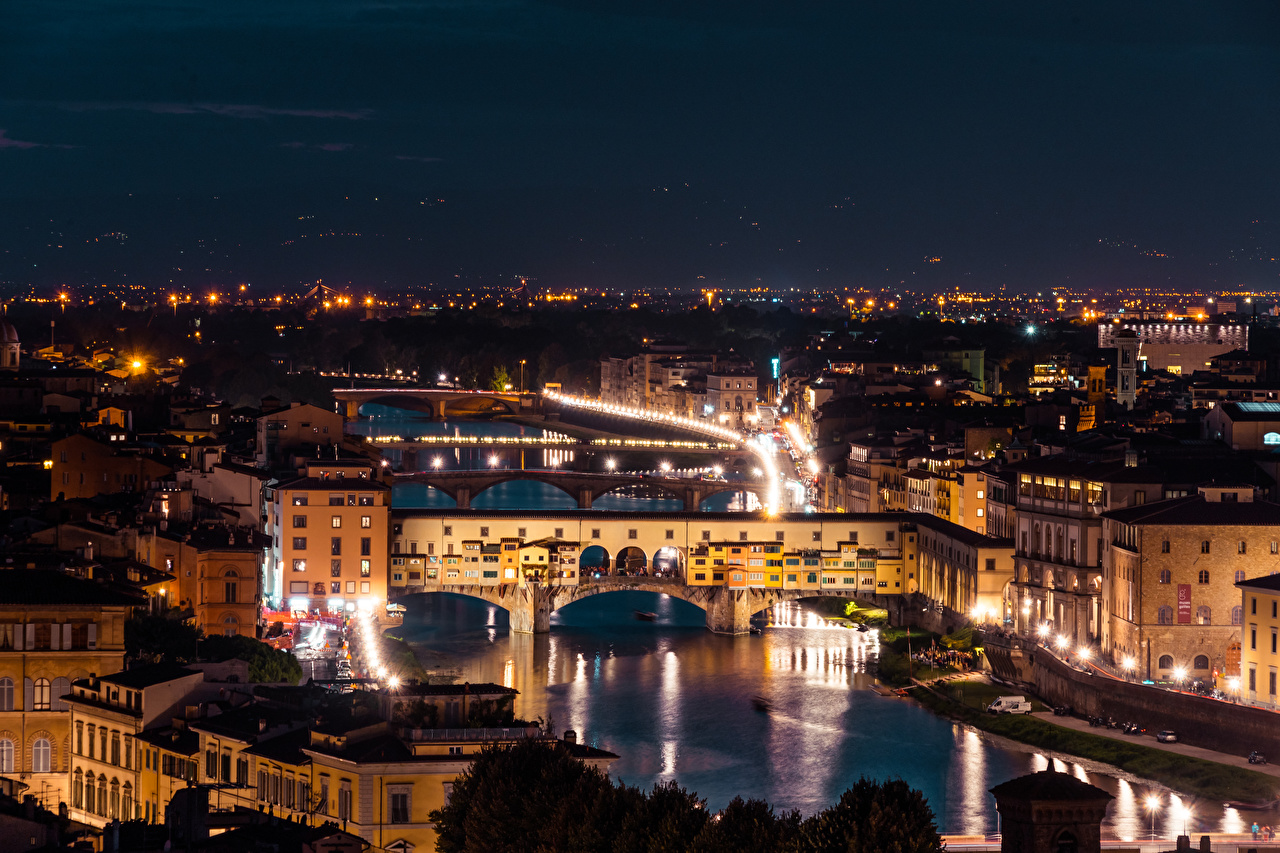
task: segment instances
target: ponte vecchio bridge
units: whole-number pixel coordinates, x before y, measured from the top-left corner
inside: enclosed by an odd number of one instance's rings
[[[861,598],[894,608],[908,595],[919,594],[956,626],[976,611],[997,622],[1006,614],[1013,571],[1013,541],[983,536],[931,515],[912,513],[795,513],[770,516],[763,513],[405,509],[392,512],[391,600],[403,602],[418,593],[453,593],[477,598],[508,610],[513,632],[548,632],[551,612],[591,596],[622,590],[639,590],[671,595],[705,610],[708,629],[737,634],[748,630],[751,616],[780,602],[812,597]]]

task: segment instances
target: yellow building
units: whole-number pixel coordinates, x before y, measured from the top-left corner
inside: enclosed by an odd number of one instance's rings
[[[75,681],[66,702],[71,708],[71,734],[70,806],[73,818],[99,827],[114,819],[155,821],[164,814],[158,810],[160,801],[149,745],[138,740],[144,731],[176,714],[181,717],[184,703],[203,680],[203,672],[172,664],[159,664]]]
[[[1280,660],[1280,575],[1268,575],[1234,584],[1242,591],[1240,641],[1240,675],[1239,694],[1242,700],[1272,708],[1280,706],[1277,682]]]
[[[143,562],[174,577],[164,594],[171,606],[189,609],[195,614],[195,624],[208,635],[242,635],[256,638],[261,596],[262,566],[268,541],[262,534],[251,527],[210,525],[191,528],[152,529],[138,535],[138,556]]]
[[[68,801],[71,710],[63,697],[70,693],[72,682],[95,674],[119,671],[124,661],[124,623],[137,600],[106,587],[57,572],[13,568],[0,574],[0,774],[23,782],[42,805],[56,810],[59,803]]]
[[[388,529],[391,489],[376,479],[374,467],[366,462],[316,460],[306,466],[303,476],[274,487],[268,525],[271,542],[263,594],[272,607],[297,611],[352,612],[358,608],[379,614],[386,602],[388,585]]]
[[[436,834],[428,813],[445,805],[454,780],[484,746],[538,735],[536,731],[517,727],[415,728],[425,706],[440,706],[434,720],[465,722],[471,719],[466,703],[491,701],[515,692],[497,685],[407,685],[394,697],[368,693],[320,696],[303,688],[267,690],[269,701],[192,722],[204,757],[200,782],[219,783],[220,806],[268,810],[293,820],[314,823],[335,819],[342,828],[380,849],[406,852],[434,850]],[[577,743],[567,734],[563,746],[588,763],[604,769],[618,756]],[[284,699],[294,706],[286,711]]]

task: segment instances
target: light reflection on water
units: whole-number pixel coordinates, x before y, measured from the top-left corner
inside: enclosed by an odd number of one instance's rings
[[[720,809],[735,795],[765,798],[777,808],[798,808],[808,814],[829,806],[857,779],[900,777],[924,792],[945,832],[978,835],[997,832],[998,823],[990,788],[1006,780],[1051,766],[1103,788],[1114,796],[1105,834],[1129,839],[1150,837],[1150,822],[1144,803],[1151,786],[1103,775],[1076,763],[996,743],[933,715],[913,703],[875,694],[867,667],[877,659],[876,641],[791,605],[770,613],[764,636],[724,637],[706,632],[701,611],[681,601],[649,593],[623,592],[595,596],[555,613],[550,635],[509,635],[504,612],[478,601],[445,594],[411,599],[404,632],[428,667],[462,670],[464,680],[510,684],[518,690],[517,714],[552,720],[558,733],[573,728],[583,741],[620,754],[611,775],[644,788],[673,778]],[[1190,831],[1241,831],[1255,816],[1207,803],[1191,803],[1192,817],[1185,823]],[[1155,826],[1162,838],[1183,830],[1182,801],[1165,792]],[[759,694],[773,705],[770,714],[754,711],[749,699]],[[635,609],[658,613],[655,623],[634,620]],[[1276,823],[1274,816],[1259,815],[1259,823]]]

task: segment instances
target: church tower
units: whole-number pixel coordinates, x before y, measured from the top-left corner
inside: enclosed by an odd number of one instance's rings
[[[13,325],[4,320],[0,320],[0,371],[17,371],[19,367],[20,344],[17,332]]]

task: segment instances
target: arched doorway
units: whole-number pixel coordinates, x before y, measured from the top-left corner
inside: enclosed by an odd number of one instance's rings
[[[665,546],[657,550],[653,557],[651,565],[654,576],[677,577],[683,577],[685,567],[684,556],[680,549],[673,546]]]
[[[615,563],[616,573],[635,575],[647,573],[648,560],[644,551],[638,547],[632,546],[623,549],[617,556]]]
[[[579,564],[582,572],[598,572],[609,573],[612,564],[609,552],[600,545],[592,545],[583,550],[579,559]]]

